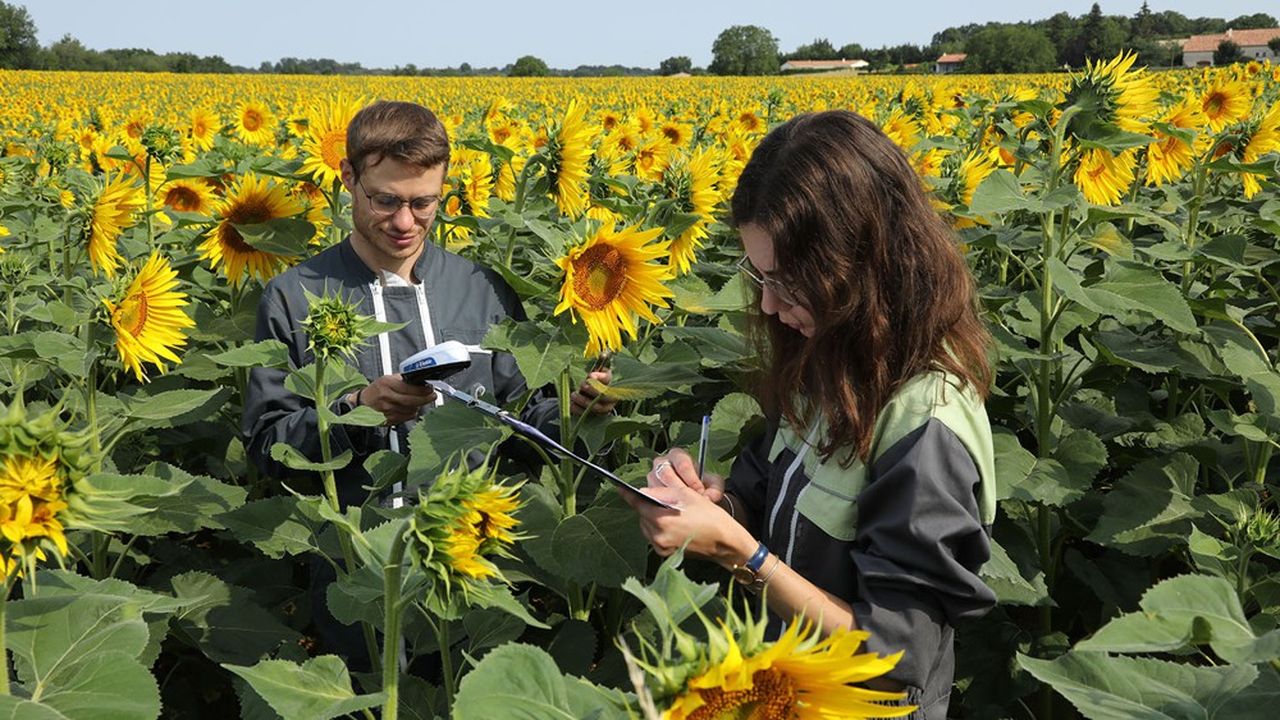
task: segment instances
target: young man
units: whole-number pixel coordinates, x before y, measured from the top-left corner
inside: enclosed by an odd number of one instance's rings
[[[342,180],[352,199],[353,232],[344,240],[268,282],[258,308],[256,339],[277,338],[289,348],[290,362],[298,368],[312,361],[301,322],[309,312],[303,289],[317,295],[337,293],[358,304],[360,313],[405,325],[397,331],[382,334],[359,351],[353,361],[370,383],[345,397],[334,410],[342,413],[360,403],[381,412],[387,420],[382,428],[335,425],[330,443],[335,455],[351,448],[355,459],[336,476],[342,502],[360,502],[369,479],[362,460],[379,449],[406,451],[409,430],[417,422],[432,422],[423,409],[442,402],[431,388],[406,383],[397,372],[400,362],[420,350],[451,339],[462,342],[471,351],[472,367],[448,379],[453,386],[502,405],[528,391],[512,356],[478,347],[488,328],[508,317],[523,319],[524,313],[516,294],[496,273],[427,242],[440,202],[450,154],[447,131],[431,111],[414,103],[381,101],[361,109],[347,128],[347,159],[342,161]],[[284,370],[261,368],[252,370],[243,413],[243,426],[249,458],[268,476],[283,477],[289,470],[271,458],[271,446],[283,441],[316,460],[320,459],[315,407],[284,388]],[[559,413],[554,398],[541,394],[528,404],[523,420],[548,430]],[[603,399],[586,383],[573,396],[574,411],[609,412],[613,404]],[[606,383],[610,374],[601,371],[592,377]]]

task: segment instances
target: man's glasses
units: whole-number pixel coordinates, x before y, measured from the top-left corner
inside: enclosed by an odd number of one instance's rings
[[[412,214],[417,220],[426,221],[433,218],[441,200],[439,196],[432,195],[405,199],[390,193],[381,193],[369,194],[364,190],[361,180],[357,180],[357,185],[361,186],[361,191],[369,201],[372,212],[379,216],[389,216],[398,212],[401,207],[408,205]]]
[[[792,306],[799,304],[799,300],[793,291],[780,282],[759,271],[752,266],[748,257],[744,255],[737,264],[737,269],[745,275],[763,290],[766,287],[773,292],[776,298],[784,304]]]

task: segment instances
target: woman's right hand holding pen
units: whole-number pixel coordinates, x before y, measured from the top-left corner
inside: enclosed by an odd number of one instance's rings
[[[692,555],[710,559],[727,568],[742,564],[756,550],[758,543],[745,528],[734,520],[717,502],[724,496],[724,480],[717,475],[697,476],[695,461],[684,450],[675,450],[654,460],[654,469],[648,474],[647,493],[679,508],[676,512],[623,495],[639,515],[641,530],[659,555],[666,557],[682,547]]]
[[[648,487],[666,487],[678,482],[695,491],[715,503],[719,503],[724,495],[724,478],[712,473],[699,477],[695,461],[689,453],[681,448],[675,448],[665,455],[659,455],[653,459],[653,468],[647,476]]]

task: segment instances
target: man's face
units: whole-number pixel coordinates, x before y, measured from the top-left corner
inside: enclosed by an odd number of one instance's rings
[[[426,198],[439,198],[443,188],[445,168],[443,164],[426,169],[390,158],[371,157],[366,160],[364,170],[357,178],[351,165],[344,159],[342,169],[343,182],[352,198],[353,233],[351,240],[367,263],[372,261],[377,268],[400,273],[406,264],[414,262],[422,251],[426,237],[435,218],[436,202],[425,217],[416,216],[411,204],[423,206]],[[403,201],[393,212],[386,213],[378,209],[378,203],[371,199],[391,195]]]

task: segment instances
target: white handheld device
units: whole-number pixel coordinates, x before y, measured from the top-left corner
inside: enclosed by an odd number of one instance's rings
[[[451,340],[433,346],[417,353],[400,363],[399,369],[404,381],[414,384],[427,385],[428,381],[441,379],[468,368],[471,363],[470,353],[461,342]]]

